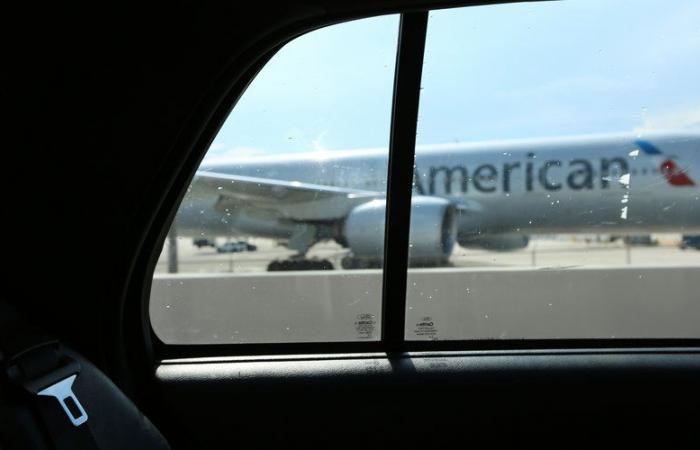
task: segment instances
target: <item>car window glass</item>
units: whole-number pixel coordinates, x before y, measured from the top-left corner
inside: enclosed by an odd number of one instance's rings
[[[301,36],[283,47],[253,80],[214,140],[179,209],[155,271],[150,300],[150,321],[157,336],[167,344],[202,344],[373,341],[379,338],[384,221],[384,198],[386,191],[389,129],[398,25],[398,16],[384,16],[331,26]],[[345,272],[343,267],[364,267],[370,271]]]
[[[700,4],[695,1],[605,1],[519,3],[443,10],[430,12],[422,80],[413,195],[405,333],[407,340],[700,337],[699,267],[700,201]]]

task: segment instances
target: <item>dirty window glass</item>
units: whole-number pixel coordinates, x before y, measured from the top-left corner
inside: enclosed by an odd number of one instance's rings
[[[373,341],[379,338],[384,220],[390,114],[398,25],[398,16],[386,16],[340,24],[309,33],[285,45],[260,72],[239,101],[214,140],[181,205],[156,266],[150,300],[150,321],[157,336],[167,344],[208,344],[343,341]]]
[[[558,338],[635,338],[700,337],[700,62],[700,4],[696,1],[591,1],[517,3],[430,12],[421,92],[412,206],[406,333],[407,340]]]

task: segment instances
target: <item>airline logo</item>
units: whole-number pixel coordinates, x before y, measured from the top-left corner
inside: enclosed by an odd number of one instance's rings
[[[422,175],[419,170],[414,171],[414,185],[417,192],[422,195],[446,194],[451,195],[467,194],[471,190],[483,193],[510,192],[514,186],[515,174],[520,173],[519,179],[525,191],[530,192],[537,190],[556,191],[566,187],[571,190],[586,190],[594,189],[597,183],[600,189],[608,189],[613,185],[612,181],[618,177],[621,184],[628,185],[630,176],[623,178],[625,174],[630,174],[630,160],[625,157],[605,157],[592,160],[580,157],[567,161],[555,159],[539,162],[534,152],[528,152],[524,161],[505,162],[501,165],[486,163],[473,168],[462,165],[448,166],[430,166]],[[662,161],[658,169],[670,185],[677,187],[696,186],[694,182],[683,168],[671,157],[665,154],[656,146],[645,140],[635,140],[638,150],[647,155],[660,157]]]
[[[665,159],[661,164],[659,169],[671,186],[695,186],[695,182],[689,177],[685,170],[679,167],[676,162],[671,159]],[[646,155],[663,155],[663,153],[654,145],[647,141],[641,140],[637,140],[635,143]]]

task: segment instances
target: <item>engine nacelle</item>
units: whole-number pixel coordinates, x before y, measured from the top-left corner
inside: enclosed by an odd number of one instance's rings
[[[505,233],[503,234],[490,234],[478,236],[458,236],[460,246],[467,248],[478,248],[495,251],[511,251],[525,248],[529,243],[529,236],[515,233]]]
[[[457,228],[455,208],[453,204],[447,200],[441,198],[424,196],[413,196],[411,204],[411,222],[409,238],[409,262],[414,265],[435,265],[445,263],[451,254],[456,240]],[[354,208],[347,217],[343,229],[343,239],[352,251],[355,258],[379,262],[383,261],[384,229],[386,206],[386,200],[373,200]]]

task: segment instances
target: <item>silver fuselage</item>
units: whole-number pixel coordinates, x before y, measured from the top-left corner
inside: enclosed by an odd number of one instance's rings
[[[540,233],[630,233],[675,232],[689,234],[700,232],[700,133],[668,133],[642,137],[632,136],[601,136],[421,146],[416,151],[413,193],[446,198],[463,210],[458,222],[459,234]],[[380,192],[386,192],[388,153],[386,149],[363,150],[284,155],[237,160],[204,162],[199,170],[221,173]],[[257,211],[253,208],[225,213],[215,210],[216,196],[190,192],[183,202],[177,221],[179,234],[198,236],[243,235],[288,238],[292,227],[269,211]]]

